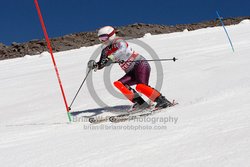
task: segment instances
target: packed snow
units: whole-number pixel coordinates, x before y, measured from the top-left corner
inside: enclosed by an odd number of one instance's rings
[[[153,35],[148,34],[139,39],[154,49],[159,58],[179,58],[176,62],[162,62],[163,70],[163,80],[161,91],[169,100],[177,100],[180,104],[155,115],[136,120],[119,123],[112,123],[108,122],[96,125],[88,123],[83,117],[94,115],[107,115],[115,113],[102,111],[89,92],[85,83],[72,107],[73,121],[69,123],[64,104],[49,53],[45,52],[39,55],[0,61],[0,90],[1,94],[0,115],[0,161],[1,167],[31,167],[58,166],[62,167],[91,166],[119,166],[123,167],[132,166],[140,167],[144,166],[193,167],[250,167],[250,74],[250,21],[246,20],[239,24],[226,27],[233,43],[236,52],[233,52],[222,27],[209,28],[192,31],[187,31],[169,34]],[[100,45],[56,53],[55,56],[68,103],[71,102],[86,73],[87,63],[93,53]],[[104,71],[92,72],[93,86],[100,99],[112,108],[132,105],[128,100],[118,98],[111,95],[103,83]],[[111,67],[111,83],[124,75],[117,64]],[[155,86],[157,75],[157,69],[154,63],[150,62],[152,66],[150,85]],[[145,49],[131,42],[132,47],[148,59],[152,59]]]

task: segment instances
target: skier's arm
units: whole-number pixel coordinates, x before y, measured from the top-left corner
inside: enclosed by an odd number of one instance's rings
[[[99,62],[97,62],[97,69],[101,69],[112,64],[112,62],[114,62],[115,61],[114,56],[116,54],[126,54],[126,50],[128,46],[125,40],[121,39],[117,40],[113,45],[108,46],[104,49],[103,50],[101,54],[101,56]]]
[[[97,68],[98,70],[104,68],[105,66],[109,66],[112,62],[113,61],[109,58],[108,57],[103,50],[100,58],[100,59],[97,63]]]

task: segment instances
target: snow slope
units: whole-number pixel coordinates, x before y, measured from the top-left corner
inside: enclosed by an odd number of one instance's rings
[[[0,84],[1,101],[0,106],[0,161],[1,167],[54,166],[125,166],[138,166],[199,167],[246,167],[250,166],[250,74],[250,21],[246,20],[237,25],[227,27],[236,51],[233,54],[222,27],[208,28],[194,31],[152,36],[147,35],[141,40],[151,46],[160,58],[171,58],[175,56],[180,60],[176,62],[162,62],[164,72],[162,92],[168,99],[176,99],[180,104],[159,114],[149,117],[145,120],[130,121],[116,124],[108,123],[97,125],[91,125],[87,122],[83,122],[79,119],[70,124],[68,123],[66,112],[50,57],[47,52],[40,55],[1,61]],[[85,75],[87,61],[98,46],[94,46],[75,50],[57,53],[55,55],[68,101],[71,102]],[[84,85],[73,107],[73,111],[79,111],[75,118],[82,118],[87,115],[94,115],[93,111],[97,112],[99,107],[91,97],[85,84]],[[103,82],[103,71],[93,72],[94,87],[101,99],[112,106],[131,105],[128,101],[113,97],[106,89]],[[113,66],[111,72],[111,80],[114,81],[123,75],[123,71],[117,71],[119,67]],[[151,83],[154,87],[156,80],[156,68],[152,62]],[[138,46],[132,44],[134,48],[148,58],[151,58],[146,51]]]

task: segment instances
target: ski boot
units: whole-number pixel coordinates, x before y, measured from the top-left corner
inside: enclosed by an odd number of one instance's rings
[[[163,96],[161,95],[155,99],[156,104],[157,103],[155,107],[156,108],[166,108],[171,106],[174,105]]]
[[[133,105],[131,108],[132,111],[142,110],[150,107],[150,105],[146,102],[145,102],[143,98],[136,93],[137,95],[137,97],[133,99],[134,104]]]

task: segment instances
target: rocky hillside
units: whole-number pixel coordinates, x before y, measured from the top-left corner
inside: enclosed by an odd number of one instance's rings
[[[122,27],[116,27],[118,35],[122,37],[131,38],[138,38],[144,36],[145,33],[158,34],[177,32],[182,31],[186,29],[190,31],[203,28],[209,27],[220,26],[219,20],[213,20],[207,21],[201,23],[185,24],[177,25],[173,26],[163,25],[158,25],[138,23]],[[67,50],[79,48],[85,46],[89,46],[100,43],[96,35],[96,32],[83,32],[75,34],[64,35],[66,36],[51,39],[52,47],[54,52],[64,51]],[[0,60],[14,58],[18,57],[22,57],[26,55],[34,55],[42,53],[43,51],[47,51],[46,43],[45,40],[33,40],[26,43],[18,43],[12,42],[11,46],[7,46],[1,43],[0,44]],[[237,24],[245,19],[250,19],[250,16],[248,17],[228,18],[224,20],[225,25]]]

